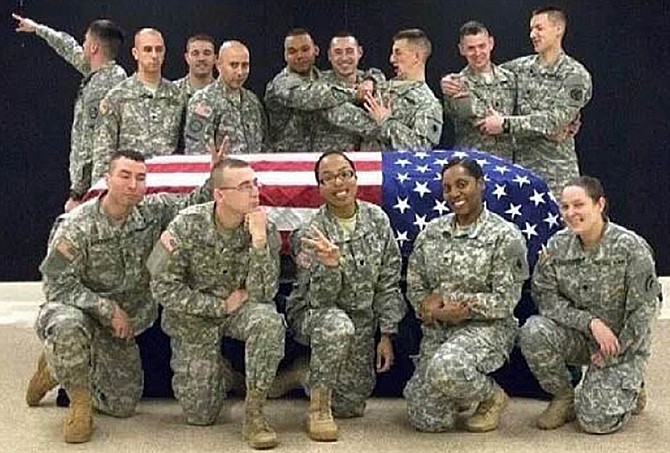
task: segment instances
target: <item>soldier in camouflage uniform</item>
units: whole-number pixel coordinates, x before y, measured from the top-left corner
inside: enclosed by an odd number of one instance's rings
[[[385,150],[407,149],[412,150],[431,149],[439,143],[443,122],[442,106],[425,82],[425,67],[432,48],[430,41],[424,32],[418,28],[399,31],[394,37],[390,61],[396,72],[396,78],[390,81],[375,84],[374,94],[366,93],[364,106],[367,113],[349,105],[339,106],[323,113],[329,122],[350,132],[359,134],[366,140],[376,140],[381,148]]]
[[[197,34],[188,38],[184,57],[189,69],[187,74],[183,77],[173,82],[179,89],[186,102],[190,99],[195,92],[211,84],[214,80],[213,70],[216,62],[215,43],[213,38],[205,34]]]
[[[114,61],[123,40],[123,33],[119,27],[109,20],[101,19],[91,23],[86,32],[83,45],[79,45],[73,37],[64,32],[58,32],[44,25],[38,24],[30,19],[12,15],[18,22],[17,31],[35,33],[84,76],[81,82],[78,95],[74,107],[73,122],[71,132],[71,145],[69,161],[70,187],[70,194],[65,206],[65,211],[69,211],[80,203],[84,195],[91,185],[93,139],[96,126],[99,120],[99,103],[109,90],[126,78],[126,71]]]
[[[146,166],[142,155],[133,151],[120,151],[113,155],[106,178],[108,190],[99,197],[89,201],[59,218],[49,243],[47,255],[40,267],[47,302],[41,306],[36,325],[37,334],[44,343],[45,351],[38,361],[38,369],[30,382],[26,397],[28,405],[36,406],[50,389],[59,383],[67,390],[71,402],[64,428],[65,442],[88,442],[92,431],[92,407],[115,417],[131,416],[142,393],[143,379],[139,351],[134,338],[152,325],[157,315],[156,305],[150,293],[147,258],[162,231],[182,207],[212,199],[206,185],[185,196],[162,194],[143,197],[146,187]]]
[[[333,135],[333,127],[346,127],[348,109],[361,113],[367,120],[364,126],[370,128],[376,125],[366,117],[362,110],[354,105],[358,98],[356,89],[339,84],[333,85],[326,83],[321,73],[314,65],[319,50],[306,29],[294,29],[289,32],[284,41],[284,55],[287,65],[266,87],[265,102],[269,119],[269,149],[273,152],[324,152],[329,150],[350,151],[357,150],[357,141],[348,134],[337,132]],[[360,135],[367,132],[362,127],[351,132]]]
[[[219,145],[226,136],[230,142],[230,154],[259,153],[263,151],[267,130],[267,122],[262,105],[255,94],[243,87],[249,75],[249,52],[246,46],[238,41],[227,41],[220,46],[218,63],[219,77],[217,81],[194,95],[188,104],[184,134],[185,154],[206,154],[211,143]]]
[[[494,45],[494,39],[484,25],[474,20],[464,24],[460,30],[459,53],[466,59],[468,64],[457,76],[464,89],[452,95],[443,87],[445,113],[452,118],[455,130],[455,147],[463,149],[475,149],[489,152],[499,157],[513,161],[515,144],[511,135],[488,135],[481,132],[475,124],[477,120],[485,118],[491,108],[504,115],[513,115],[516,103],[516,77],[513,73],[492,63],[490,58]],[[447,77],[441,83],[445,86]]]
[[[510,134],[516,139],[517,149],[515,161],[543,177],[554,194],[558,194],[567,181],[579,175],[579,170],[574,139],[568,127],[579,118],[580,111],[589,101],[592,95],[591,75],[582,65],[563,51],[562,40],[566,26],[566,19],[562,11],[552,7],[535,10],[530,21],[531,31],[530,36],[537,54],[516,59],[501,65],[516,74],[518,91],[516,113],[511,116],[505,116],[497,112],[480,121],[479,126],[483,132],[491,135]]]
[[[411,424],[420,431],[439,432],[453,428],[459,407],[474,402],[479,403],[476,412],[466,420],[466,428],[472,432],[483,432],[497,429],[500,415],[509,400],[506,394],[487,373],[493,372],[504,364],[514,344],[517,326],[513,311],[521,295],[522,284],[528,276],[525,242],[516,227],[485,208],[482,201],[484,183],[482,169],[473,159],[456,159],[448,163],[442,171],[444,196],[454,213],[434,220],[418,235],[408,265],[407,296],[422,322],[423,337],[416,369],[404,392]]]
[[[576,418],[585,432],[602,434],[618,431],[631,416],[643,409],[645,398],[643,383],[646,364],[650,354],[651,328],[658,311],[660,290],[651,249],[645,240],[633,232],[611,222],[604,215],[606,201],[600,182],[594,178],[583,176],[570,182],[563,190],[560,206],[567,228],[552,237],[536,266],[532,282],[532,295],[539,308],[539,315],[531,317],[521,329],[520,338],[521,349],[531,369],[543,388],[555,397],[536,423],[542,429],[555,429]],[[570,381],[567,364],[588,365],[581,387],[576,396]]]
[[[132,150],[140,152],[147,157],[172,154],[176,150],[179,139],[182,118],[185,102],[179,89],[171,82],[161,77],[161,69],[165,54],[164,42],[161,33],[153,29],[142,29],[136,33],[132,53],[138,64],[137,72],[109,91],[100,104],[101,119],[96,130],[93,152],[93,179],[96,180],[105,170],[110,157],[116,150]]]
[[[259,207],[259,191],[253,171],[246,162],[236,159],[226,159],[211,172],[215,201],[185,209],[170,223],[154,253],[164,255],[163,263],[153,273],[152,289],[154,296],[164,307],[162,326],[171,339],[172,353],[173,387],[189,424],[209,425],[214,423],[222,407],[227,385],[222,372],[220,341],[223,335],[245,341],[246,384],[247,392],[243,434],[253,448],[268,448],[278,445],[276,433],[264,418],[262,410],[268,390],[274,379],[278,365],[283,356],[285,331],[283,319],[277,312],[273,300],[278,288],[281,240],[275,226],[266,220],[265,213]]]
[[[376,372],[384,372],[390,369],[394,358],[391,336],[395,334],[406,309],[398,284],[401,265],[400,253],[387,216],[379,206],[355,199],[357,190],[355,169],[352,162],[341,152],[333,151],[322,155],[314,168],[320,192],[326,203],[297,235],[294,247],[298,269],[294,288],[287,303],[287,314],[290,326],[298,341],[311,347],[310,373],[307,382],[310,393],[310,404],[307,422],[308,435],[316,441],[332,441],[338,438],[338,428],[332,417],[359,417],[363,415],[367,398],[373,390]],[[376,368],[374,338],[378,328],[381,332],[381,339],[377,346]]]

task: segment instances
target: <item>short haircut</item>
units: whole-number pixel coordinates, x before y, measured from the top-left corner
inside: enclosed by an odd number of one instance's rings
[[[393,42],[404,39],[407,40],[409,44],[419,47],[423,55],[424,63],[429,58],[432,52],[432,44],[424,31],[417,28],[405,29],[398,32],[393,36]]]
[[[216,49],[216,44],[214,38],[209,35],[201,33],[200,34],[196,34],[189,37],[186,43],[186,49],[187,53],[190,45],[190,44],[196,41],[203,41],[208,42],[212,44],[213,49]]]
[[[459,32],[459,39],[463,40],[464,36],[475,35],[482,33],[490,34],[486,26],[482,23],[477,21],[472,20],[465,23],[460,27]]]
[[[288,31],[285,37],[286,38],[300,36],[306,35],[310,37],[311,39],[311,34],[308,29],[299,27],[297,28],[293,28]]]
[[[332,45],[333,40],[336,38],[353,38],[356,42],[358,45],[358,39],[350,31],[346,30],[341,30],[337,32],[332,36],[332,37],[329,44]]]
[[[226,169],[231,168],[247,168],[251,165],[246,161],[240,159],[227,157],[216,163],[213,167],[211,171],[211,187],[216,188],[223,186],[224,182],[224,174]]]
[[[108,167],[108,171],[111,172],[116,161],[122,158],[126,158],[134,161],[144,163],[146,160],[145,156],[141,153],[137,151],[133,150],[118,150],[113,153],[109,161]]]
[[[564,189],[570,186],[574,186],[582,188],[593,202],[596,203],[602,198],[606,201],[605,210],[602,214],[605,214],[607,209],[608,204],[605,196],[605,192],[601,182],[598,178],[586,175],[582,175],[571,179],[564,185],[563,189]]]
[[[466,170],[468,174],[478,180],[483,178],[484,174],[482,168],[477,161],[471,158],[465,157],[457,157],[449,160],[442,168],[441,172],[441,176],[444,177],[445,172],[449,169],[456,166],[461,166]]]
[[[356,173],[356,168],[353,161],[342,151],[336,150],[331,150],[323,153],[318,159],[315,164],[314,169],[315,179],[320,186],[319,169],[320,165],[323,159],[327,157],[332,155],[336,155],[340,156],[346,160],[350,165],[352,170]]]
[[[533,17],[537,15],[543,14],[547,14],[548,18],[553,22],[560,22],[565,28],[567,25],[567,19],[566,15],[564,11],[557,7],[552,5],[549,5],[533,10],[531,16]]]
[[[106,57],[110,59],[115,59],[119,52],[121,46],[124,40],[124,32],[119,26],[110,20],[106,19],[100,19],[92,22],[88,28],[88,32],[93,36],[99,40],[102,49]]]

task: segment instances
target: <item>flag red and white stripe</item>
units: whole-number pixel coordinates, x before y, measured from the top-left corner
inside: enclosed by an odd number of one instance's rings
[[[276,154],[253,154],[232,156],[249,162],[254,170],[261,185],[260,192],[261,204],[266,207],[268,218],[273,221],[281,232],[288,232],[297,228],[310,217],[322,203],[314,173],[314,165],[321,153],[278,153]],[[163,192],[174,193],[187,193],[205,182],[209,175],[210,155],[189,156],[173,155],[157,157],[147,160],[147,194]],[[347,155],[354,162],[357,172],[358,198],[378,204],[381,204],[382,173],[381,152],[356,152]],[[97,195],[107,188],[102,178],[87,194],[87,198]]]

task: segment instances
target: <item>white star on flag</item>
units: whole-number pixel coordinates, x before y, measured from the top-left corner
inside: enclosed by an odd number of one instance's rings
[[[417,166],[416,170],[419,172],[423,174],[429,171],[430,169],[429,165],[420,165],[422,166]]]
[[[424,151],[421,151],[414,153],[414,156],[420,159],[424,159],[424,158],[428,157],[428,153],[427,153]]]
[[[453,159],[454,158],[467,158],[468,156],[468,154],[462,151],[457,151],[452,154]]]
[[[521,211],[522,204],[516,205],[510,202],[510,208],[504,212],[506,213],[504,214],[508,214],[511,216],[512,220],[518,215],[518,216],[522,216]]]
[[[403,247],[404,243],[408,241],[409,241],[408,235],[407,231],[400,232],[398,229],[396,232],[397,233],[396,240],[399,244],[399,247]]]
[[[492,193],[499,201],[501,197],[507,196],[505,184],[499,185],[500,184],[495,184],[495,188],[493,192]]]
[[[538,234],[535,230],[537,225],[534,224],[532,225],[527,222],[525,222],[525,227],[522,231],[522,233],[526,235],[527,240],[530,240],[532,236],[538,236]]]
[[[398,172],[397,177],[398,180],[401,184],[410,179],[408,173],[399,173]]]
[[[411,163],[409,160],[405,159],[400,159],[396,161],[395,164],[398,165],[402,166],[403,168],[407,165],[410,165]]]
[[[476,159],[476,161],[482,168],[490,163],[485,159]]]
[[[415,181],[415,187],[412,192],[418,192],[420,199],[421,197],[422,199],[425,194],[431,193],[431,190],[427,188],[428,182],[422,183],[418,181]]]
[[[548,224],[548,228],[552,228],[552,226],[554,226],[558,227],[559,225],[558,218],[559,220],[559,216],[560,215],[549,212],[546,218],[542,220]]]
[[[502,175],[506,174],[505,173],[510,171],[508,167],[503,165],[504,166],[496,166],[494,170]]]
[[[434,165],[437,165],[441,167],[447,164],[449,161],[448,159],[440,158],[441,159],[437,159],[434,161]]]
[[[405,210],[407,210],[411,208],[408,202],[408,196],[407,198],[403,198],[397,197],[397,203],[392,207],[399,210],[401,214],[404,214]]]
[[[416,214],[415,215],[415,220],[413,224],[418,227],[421,232],[425,228],[428,223],[426,220],[427,215],[420,216]]]
[[[524,183],[525,184],[531,185],[530,181],[527,176],[516,175],[513,181],[519,184],[519,187],[523,187]]]
[[[440,173],[436,173],[434,178],[432,179],[435,181],[441,181],[442,179],[442,175]]]
[[[435,205],[432,210],[434,211],[438,211],[439,212],[439,216],[442,216],[445,212],[449,212],[446,201],[436,199],[435,201]]]
[[[544,192],[537,192],[537,190],[533,189],[533,195],[528,200],[533,201],[536,207],[540,204],[543,204],[547,202],[544,199]]]

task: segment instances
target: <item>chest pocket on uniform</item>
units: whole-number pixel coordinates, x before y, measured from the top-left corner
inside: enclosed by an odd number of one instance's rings
[[[88,249],[87,263],[86,268],[87,277],[96,290],[111,290],[117,288],[122,284],[124,276],[125,263],[121,252],[122,250],[117,241],[110,239],[91,244]]]

